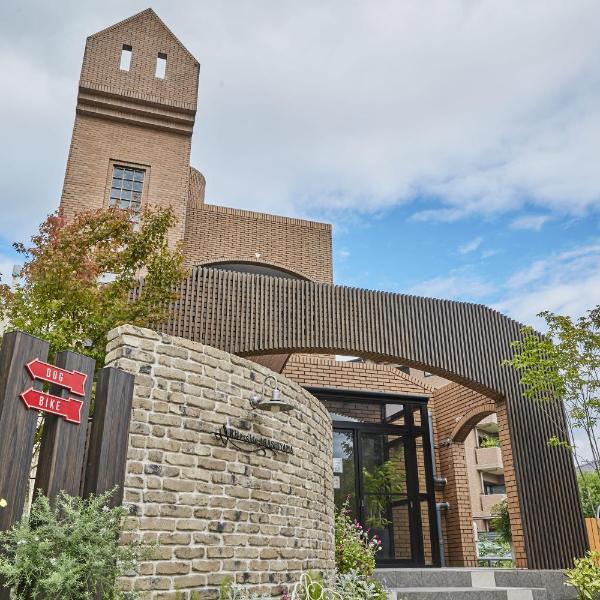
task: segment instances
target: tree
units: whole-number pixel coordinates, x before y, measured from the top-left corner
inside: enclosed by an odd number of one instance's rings
[[[554,314],[548,311],[540,313],[548,325],[548,333],[543,337],[528,326],[522,330],[522,339],[513,343],[514,356],[507,364],[519,370],[525,396],[543,403],[555,402],[558,398],[563,401],[567,419],[568,439],[555,435],[548,441],[550,445],[569,448],[572,452],[581,476],[583,462],[591,461],[596,477],[600,477],[600,448],[597,431],[600,414],[600,305],[578,319]],[[584,511],[595,513],[595,499],[589,477],[580,478],[583,487]],[[575,436],[576,431],[582,435]]]
[[[500,503],[493,506],[491,510],[492,516],[490,523],[494,531],[495,531],[499,534],[501,541],[510,544],[512,543],[512,534],[509,515],[508,501],[505,499]]]
[[[50,344],[51,355],[62,349],[70,349],[94,358],[100,368],[104,363],[107,333],[116,326],[126,323],[142,326],[155,325],[165,318],[169,301],[173,299],[174,286],[185,276],[180,249],[170,250],[167,237],[168,231],[176,223],[172,209],[146,210],[138,226],[133,224],[127,211],[111,208],[81,213],[70,223],[59,212],[48,216],[28,246],[17,242],[14,246],[25,259],[19,283],[12,290],[7,284],[0,284],[0,317],[7,320],[10,328],[18,329],[47,340]],[[143,285],[139,286],[140,274],[144,274]]]
[[[581,498],[584,500],[583,505],[584,517],[596,517],[596,507],[600,505],[600,478],[596,471],[587,471],[589,472],[578,473],[577,478]]]

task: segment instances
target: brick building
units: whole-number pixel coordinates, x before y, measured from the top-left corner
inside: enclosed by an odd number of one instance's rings
[[[200,64],[150,8],[88,37],[83,60],[74,126],[60,206],[69,219],[79,211],[112,206],[130,210],[134,219],[145,206],[172,206],[178,219],[171,233],[171,243],[183,242],[185,265],[327,284],[333,284],[331,226],[327,224],[224,207],[205,202],[205,177],[189,163],[198,94]],[[456,382],[437,388],[380,360],[360,363],[336,361],[333,348],[323,347],[251,357],[294,381],[319,399],[330,412],[334,431],[334,489],[338,504],[349,497],[351,510],[379,533],[384,542],[380,564],[430,566],[439,564],[473,566],[476,562],[472,514],[464,443],[475,424],[491,414],[496,414],[517,566],[528,565],[506,404],[499,396],[493,398]],[[440,370],[437,375],[453,378]],[[448,511],[440,505],[448,501]]]

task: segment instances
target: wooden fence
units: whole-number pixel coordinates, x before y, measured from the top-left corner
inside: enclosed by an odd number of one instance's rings
[[[594,518],[586,518],[585,520],[588,539],[589,541],[590,550],[595,551],[600,551],[600,521]]]
[[[90,419],[90,409],[96,361],[71,351],[58,352],[53,366],[47,363],[49,348],[48,342],[15,330],[4,335],[0,352],[0,498],[7,500],[7,506],[0,510],[0,530],[6,530],[21,518],[28,498],[36,432],[43,414],[43,431],[39,447],[37,468],[35,474],[34,493],[41,491],[53,500],[61,490],[73,495],[86,495],[107,491],[119,485],[118,493],[112,498],[113,505],[121,504],[133,390],[133,376],[118,369],[104,368],[98,372],[94,400],[94,413]],[[0,600],[9,600],[9,591],[3,587],[0,591]]]

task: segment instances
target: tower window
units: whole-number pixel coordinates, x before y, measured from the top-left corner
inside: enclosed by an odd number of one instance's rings
[[[158,53],[156,64],[155,75],[156,78],[163,79],[165,78],[166,73],[167,55],[163,53]]]
[[[135,222],[139,221],[139,216],[141,207],[145,170],[126,166],[114,165],[113,172],[109,206],[132,211],[132,220]]]
[[[124,44],[122,48],[121,54],[120,65],[120,70],[129,71],[130,69],[132,54],[132,46]]]

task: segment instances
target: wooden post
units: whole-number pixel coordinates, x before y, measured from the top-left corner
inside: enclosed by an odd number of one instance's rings
[[[131,416],[134,381],[133,375],[112,367],[106,367],[100,371],[97,382],[95,408],[87,457],[87,463],[84,487],[84,496],[94,493],[99,494],[111,489],[116,485],[119,487],[110,504],[116,506],[121,504],[123,497],[123,488],[128,447],[129,428]]]
[[[26,364],[35,359],[47,360],[49,346],[47,342],[22,332],[15,331],[4,334],[0,354],[0,498],[7,500],[7,506],[0,509],[0,530],[8,529],[21,518],[29,489],[29,482],[35,434],[39,413],[27,408],[20,397],[21,393],[34,384],[26,368]],[[9,600],[11,591],[0,582],[0,600]],[[35,387],[40,390],[38,382]]]
[[[26,368],[27,363],[35,359],[47,360],[49,346],[47,342],[22,332],[14,331],[4,334],[0,356],[0,497],[7,501],[7,507],[0,510],[0,530],[6,530],[21,518],[28,490],[34,439],[39,412],[27,409],[19,395],[31,386],[41,389],[39,384],[33,382]]]
[[[48,414],[45,419],[35,483],[35,493],[40,490],[51,499],[55,499],[61,490],[73,496],[79,495],[83,474],[88,418],[95,366],[95,361],[88,357],[68,351],[57,353],[55,366],[70,371],[77,371],[86,375],[85,394],[83,398],[73,394],[67,390],[58,386],[52,386],[49,393],[66,398],[71,397],[84,400],[80,414],[81,424],[71,423],[59,416]]]

